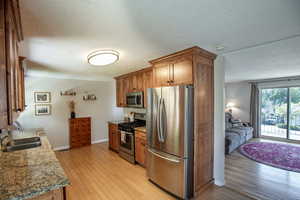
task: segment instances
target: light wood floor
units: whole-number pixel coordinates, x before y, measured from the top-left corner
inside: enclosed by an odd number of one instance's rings
[[[237,150],[230,155],[226,156],[225,163],[225,174],[226,186],[243,193],[247,193],[249,195],[258,199],[275,200],[300,200],[300,173],[292,172],[276,168],[253,161],[241,155]],[[264,140],[260,139],[255,141],[265,141],[274,142],[276,141]]]
[[[109,151],[107,143],[102,143],[68,151],[57,152],[56,154],[69,178],[71,182],[71,186],[67,187],[67,196],[68,200],[144,200],[148,199],[155,200],[171,200],[175,199],[149,182],[146,176],[146,170],[138,165],[133,165],[119,157],[116,153]],[[225,187],[211,187],[196,199],[211,200],[250,200],[250,198],[233,191]]]

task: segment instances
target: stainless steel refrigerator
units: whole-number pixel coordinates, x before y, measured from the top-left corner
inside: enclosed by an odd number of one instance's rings
[[[148,89],[148,93],[147,100],[148,104],[147,109],[147,121],[146,125],[147,129],[147,173],[149,180],[165,190],[183,199],[187,199],[191,197],[193,192],[193,118],[193,95],[193,87],[189,85],[185,85],[183,86],[152,88]]]

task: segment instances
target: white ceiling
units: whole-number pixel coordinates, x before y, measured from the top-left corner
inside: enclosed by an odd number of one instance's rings
[[[227,47],[220,53],[225,55],[226,81],[235,81],[293,75],[300,74],[300,38],[294,36],[300,36],[300,0],[294,0],[183,0],[165,0],[161,1],[141,0],[26,0],[20,0],[25,39],[22,48],[22,54],[29,59],[29,75],[69,78],[105,80],[117,75],[149,66],[147,61],[176,51],[196,45],[214,52],[217,44]],[[86,61],[86,55],[97,49],[111,49],[119,51],[121,55],[118,62],[109,66],[97,67],[90,66]],[[268,43],[286,38],[292,39],[270,43]]]

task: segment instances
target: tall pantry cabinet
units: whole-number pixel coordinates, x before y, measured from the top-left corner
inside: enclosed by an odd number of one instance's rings
[[[22,62],[24,58],[19,57],[19,44],[23,39],[20,14],[19,4],[19,0],[1,0],[0,3],[0,129],[6,128],[9,125],[11,125],[13,121],[17,119],[19,113],[23,111],[25,107],[24,88],[24,70],[22,66]]]

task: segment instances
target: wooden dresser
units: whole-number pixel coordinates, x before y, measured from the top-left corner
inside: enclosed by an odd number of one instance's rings
[[[75,148],[84,146],[92,144],[91,143],[91,119],[90,117],[87,117],[83,118],[79,118],[69,119],[69,123],[70,139],[70,148]]]

